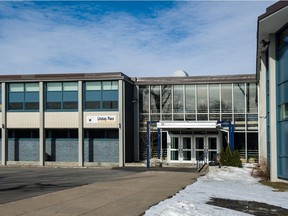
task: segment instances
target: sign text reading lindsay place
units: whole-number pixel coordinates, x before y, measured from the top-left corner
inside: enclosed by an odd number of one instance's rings
[[[92,123],[107,122],[115,122],[116,120],[116,116],[87,116],[87,123]]]

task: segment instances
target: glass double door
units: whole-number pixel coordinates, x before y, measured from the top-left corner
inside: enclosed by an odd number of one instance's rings
[[[174,136],[172,137],[171,137],[170,156],[170,161],[185,162],[190,162],[192,158],[192,137],[188,136]]]
[[[215,159],[217,152],[217,145],[218,147],[217,140],[218,140],[216,136],[196,136],[195,139],[195,152],[196,160],[198,160],[205,152],[206,154],[206,159],[209,161]]]
[[[213,160],[218,151],[218,140],[217,136],[207,136],[209,135],[203,136],[184,136],[178,135],[180,136],[172,136],[171,138],[170,153],[170,161],[173,162],[196,162],[205,152],[206,154],[206,159],[209,161]]]

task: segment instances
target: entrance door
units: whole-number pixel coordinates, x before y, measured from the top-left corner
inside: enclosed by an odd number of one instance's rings
[[[205,148],[205,136],[196,136],[195,139],[195,152],[196,160],[197,160],[204,154]]]
[[[191,162],[192,156],[192,138],[189,136],[173,136],[171,137],[170,156],[170,161],[177,162]]]
[[[217,158],[213,158],[216,156],[217,152],[217,137],[208,137],[208,158],[210,162],[212,160]]]
[[[203,152],[207,153],[207,155],[208,161],[212,161],[217,153],[217,146],[218,141],[217,136],[196,136],[195,139],[195,152],[196,160],[197,160],[205,153]],[[203,157],[202,161],[204,159]]]

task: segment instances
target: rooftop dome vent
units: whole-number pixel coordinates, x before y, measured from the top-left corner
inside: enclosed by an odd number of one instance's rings
[[[172,76],[175,77],[189,77],[189,75],[186,71],[182,70],[175,70],[177,71],[173,72]]]

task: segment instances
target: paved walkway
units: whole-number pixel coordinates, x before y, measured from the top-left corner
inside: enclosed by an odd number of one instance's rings
[[[55,215],[61,216],[96,215],[130,216],[142,215],[148,208],[173,195],[188,185],[196,181],[198,174],[190,171],[180,170],[151,169],[151,170],[134,174],[129,176],[122,177],[114,181],[95,183],[83,186],[52,193],[40,196],[9,203],[0,205],[0,216],[8,215],[14,216],[17,215],[42,216]]]

